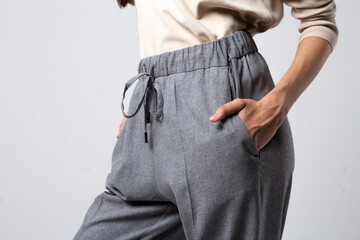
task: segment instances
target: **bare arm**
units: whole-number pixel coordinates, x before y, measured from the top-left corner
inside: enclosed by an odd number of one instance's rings
[[[283,112],[287,114],[290,108],[315,78],[320,71],[331,52],[332,51],[331,46],[327,41],[319,37],[311,36],[302,40],[299,45],[294,59],[291,66],[267,97],[274,97],[280,100],[279,104],[280,104]]]

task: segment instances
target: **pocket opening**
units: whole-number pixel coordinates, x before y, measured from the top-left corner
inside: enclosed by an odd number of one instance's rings
[[[251,149],[253,155],[257,156],[261,153],[260,152],[257,148],[256,145],[253,140],[250,134],[250,133],[240,117],[239,117],[237,113],[235,113],[233,117],[237,118],[236,119],[236,127],[235,125],[236,130],[240,131],[245,138],[248,143],[248,144]]]

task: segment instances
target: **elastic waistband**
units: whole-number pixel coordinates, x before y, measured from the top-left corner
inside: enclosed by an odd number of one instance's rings
[[[138,73],[145,72],[149,73],[154,77],[166,76],[170,74],[178,73],[214,66],[228,65],[230,60],[233,58],[238,58],[252,52],[259,51],[256,44],[250,33],[246,30],[240,30],[216,40],[203,43],[188,47],[143,58],[139,61],[138,68]]]

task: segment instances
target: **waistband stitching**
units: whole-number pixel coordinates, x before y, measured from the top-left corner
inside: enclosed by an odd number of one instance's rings
[[[243,57],[249,54],[258,52],[257,50],[253,50],[255,51],[247,52],[246,54],[236,57],[235,57],[228,59],[228,64],[222,65],[216,65],[204,67],[200,67],[192,70],[178,72],[172,73],[165,75],[153,76],[154,80],[156,78],[169,76],[170,75],[183,73],[196,71],[198,70],[210,68],[215,67],[225,67],[229,66],[230,63],[232,59],[238,59]]]

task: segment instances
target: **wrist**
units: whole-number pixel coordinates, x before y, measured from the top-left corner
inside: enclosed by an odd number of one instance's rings
[[[282,86],[278,85],[280,86],[275,86],[272,91],[273,91],[273,95],[277,98],[283,109],[286,115],[290,110],[290,109],[295,101],[296,98],[293,96],[295,96],[289,87],[285,86]]]
[[[276,108],[277,110],[276,109],[277,114],[281,120],[285,118],[294,102],[293,99],[292,95],[291,95],[289,90],[284,86],[276,86],[264,97],[264,101],[267,101],[267,104]]]

